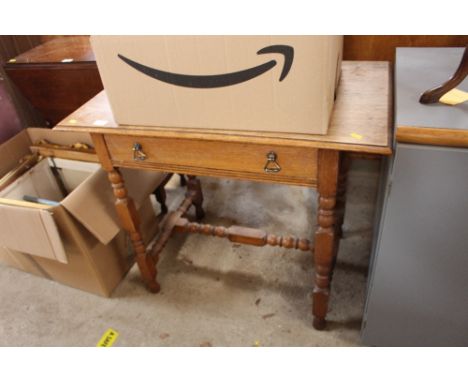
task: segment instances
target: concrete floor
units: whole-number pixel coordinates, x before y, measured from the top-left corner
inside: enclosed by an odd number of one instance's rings
[[[313,271],[310,253],[268,247],[258,248],[238,245],[225,240],[196,235],[176,234],[164,251],[159,266],[159,280],[163,289],[159,295],[149,294],[140,283],[138,269],[134,266],[110,299],[95,296],[0,265],[0,346],[94,346],[108,328],[114,328],[120,334],[114,346],[355,346],[361,344],[359,340],[371,244],[374,209],[379,172],[379,162],[355,160],[349,173],[348,198],[344,228],[332,289],[328,329],[320,332],[312,329],[311,298]],[[239,224],[262,228],[272,233],[286,233],[308,237],[316,221],[316,192],[307,188],[279,186],[258,183],[202,178],[205,197],[206,223],[227,225]],[[169,200],[174,207],[181,199],[183,191],[179,186],[168,189]]]

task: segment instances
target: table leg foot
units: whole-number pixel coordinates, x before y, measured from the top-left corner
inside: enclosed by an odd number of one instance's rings
[[[324,330],[326,326],[326,320],[323,318],[314,317],[313,322],[313,327],[317,330]]]
[[[153,280],[148,283],[146,283],[146,287],[148,291],[155,294],[160,292],[160,284],[155,280]]]

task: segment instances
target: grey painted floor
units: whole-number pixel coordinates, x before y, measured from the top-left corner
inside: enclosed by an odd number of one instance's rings
[[[137,268],[133,267],[110,299],[95,296],[0,265],[0,346],[94,346],[109,326],[121,333],[114,346],[350,346],[360,345],[359,334],[364,301],[371,242],[374,208],[379,172],[379,161],[353,161],[349,177],[347,206],[344,229],[332,289],[328,329],[321,332],[312,329],[311,298],[313,275],[311,255],[304,252],[267,247],[263,248],[241,246],[225,240],[196,235],[176,234],[164,251],[159,266],[159,280],[163,288],[159,295],[148,294],[141,284]],[[202,178],[205,197],[206,222],[214,224],[241,224],[262,228],[272,233],[288,233],[308,237],[315,226],[316,191],[304,188],[279,186],[256,183]],[[168,191],[169,201],[175,206],[182,198],[183,189],[173,186]]]

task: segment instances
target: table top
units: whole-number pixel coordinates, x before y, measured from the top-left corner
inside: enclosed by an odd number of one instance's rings
[[[26,64],[30,65],[37,64],[57,64],[75,62],[85,62],[95,64],[95,58],[89,40],[89,36],[65,36],[55,38],[33,48],[19,55],[13,59],[7,62],[5,66],[14,68],[17,65],[22,65]]]
[[[206,140],[265,144],[283,146],[309,147],[385,155],[391,154],[392,99],[390,66],[388,62],[376,62],[344,61],[342,67],[342,74],[329,130],[326,135],[296,134],[291,133],[213,130],[194,128],[128,126],[119,125],[115,122],[105,90],[101,92],[57,125],[54,129],[62,131],[82,131],[94,133],[174,138],[186,138]]]
[[[455,72],[463,56],[464,48],[398,48],[396,56],[395,93],[396,104],[395,113],[396,139],[400,142],[468,147],[468,102],[452,106],[439,103],[426,105],[419,103],[419,98],[422,93],[447,81]],[[457,88],[468,92],[468,77]]]

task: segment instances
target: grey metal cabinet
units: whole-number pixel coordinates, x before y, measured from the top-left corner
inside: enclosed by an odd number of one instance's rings
[[[362,330],[362,340],[365,345],[388,346],[468,346],[468,147],[433,146],[395,142],[395,156],[388,163],[387,175],[384,180],[377,236],[370,269],[367,298]],[[468,104],[451,107],[442,105],[426,106],[418,104],[418,96],[425,90],[443,81],[454,72],[463,50],[442,48],[432,49],[402,49],[397,51],[396,74],[396,131],[401,126],[417,126],[423,133],[425,128],[450,129],[446,131],[468,131]],[[468,80],[458,88],[468,91]]]

